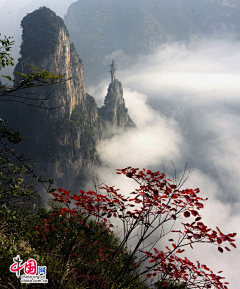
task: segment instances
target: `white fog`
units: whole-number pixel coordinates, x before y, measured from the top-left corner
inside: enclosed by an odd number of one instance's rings
[[[122,193],[126,195],[136,187],[134,181],[115,174],[116,170],[129,166],[163,171],[164,166],[170,179],[174,171],[173,162],[177,170],[178,178],[182,176],[186,162],[192,175],[183,186],[191,189],[200,188],[201,196],[209,198],[202,213],[203,222],[212,227],[218,226],[225,233],[234,232],[238,233],[236,244],[240,248],[239,234],[240,214],[240,97],[240,42],[233,37],[226,38],[204,39],[186,44],[175,42],[165,44],[157,48],[153,54],[140,57],[138,62],[126,69],[117,71],[117,78],[122,83],[125,102],[130,116],[137,126],[134,130],[119,131],[110,139],[105,139],[98,144],[98,151],[104,166],[95,168],[95,172],[100,174],[100,179],[108,185],[120,188]],[[13,51],[17,58],[20,41],[20,21],[26,13],[36,9],[40,6],[47,6],[63,17],[69,4],[76,1],[20,1],[0,0],[0,34],[15,37],[17,43]],[[222,270],[230,289],[235,289],[239,287],[239,268],[240,256],[239,249],[233,249],[229,252],[219,253],[216,246],[196,244],[193,249],[188,251],[189,259],[199,261],[209,266],[215,272]],[[104,100],[110,80],[110,75],[96,85],[85,88],[95,99],[100,107]],[[107,60],[119,54],[116,64],[128,58],[122,50],[106,56]],[[92,187],[91,180],[87,186]]]
[[[119,169],[129,166],[163,171],[163,165],[170,176],[175,173],[171,161],[175,164],[179,178],[181,177],[186,163],[192,174],[183,187],[194,189],[200,187],[202,197],[209,198],[202,213],[204,222],[211,228],[218,226],[225,232],[239,232],[240,214],[240,199],[239,188],[240,166],[240,135],[239,131],[240,123],[240,99],[239,95],[240,87],[240,43],[231,40],[206,40],[194,42],[187,46],[180,43],[174,43],[160,46],[153,55],[143,56],[138,63],[129,69],[118,71],[118,78],[123,84],[124,96],[130,115],[137,126],[136,131],[132,130],[116,135],[110,140],[104,140],[99,144],[98,149],[106,167],[97,169],[102,181],[121,189],[126,194],[138,186],[123,176],[115,175],[115,169]],[[230,283],[228,288],[233,289],[238,287],[238,265],[240,258],[240,253],[235,249],[221,254],[215,246],[199,244],[188,250],[191,258],[205,263],[216,272],[223,270],[223,274]],[[98,101],[102,106],[109,78],[104,80],[96,87],[92,87],[88,90]],[[239,248],[240,244],[238,239],[236,243]]]

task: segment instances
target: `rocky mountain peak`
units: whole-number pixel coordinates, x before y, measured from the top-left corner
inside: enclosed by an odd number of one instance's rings
[[[111,70],[110,69],[111,77],[111,82],[108,88],[108,92],[105,98],[103,107],[99,109],[99,115],[101,115],[105,121],[111,122],[114,126],[118,126],[122,128],[130,126],[131,127],[135,127],[135,125],[128,114],[128,110],[125,105],[125,101],[123,97],[123,90],[121,82],[117,79],[116,66],[114,60],[113,60],[111,66],[110,64]]]
[[[22,55],[16,68],[16,71],[30,72],[31,68],[25,63],[29,63],[41,69],[47,70],[52,73],[60,75],[65,75],[66,78],[74,76],[71,80],[55,87],[54,86],[55,92],[48,106],[61,107],[61,109],[52,113],[52,117],[64,116],[66,113],[70,115],[75,107],[79,104],[84,103],[86,98],[83,77],[83,68],[82,61],[77,54],[73,44],[70,44],[68,31],[63,21],[56,13],[45,7],[43,7],[25,16],[21,23],[23,31],[22,38],[22,43],[20,53]],[[45,89],[39,91],[43,94],[50,93]],[[39,89],[33,92],[38,93]]]
[[[95,99],[85,92],[83,77],[83,65],[75,50],[74,45],[70,44],[67,30],[61,18],[49,9],[43,7],[29,14],[22,19],[23,35],[23,40],[21,48],[21,57],[15,71],[30,72],[32,68],[26,64],[27,62],[34,66],[52,73],[74,77],[69,81],[63,82],[54,86],[38,87],[32,87],[30,93],[36,97],[43,98],[51,92],[53,97],[49,100],[48,106],[61,107],[50,111],[22,105],[11,105],[8,110],[16,130],[21,130],[24,137],[23,151],[33,160],[37,163],[36,174],[53,178],[59,187],[77,188],[80,182],[85,182],[93,166],[101,163],[97,150],[97,145],[101,139],[113,135],[108,131],[108,127],[119,127],[123,129],[129,126],[135,126],[128,114],[123,95],[122,83],[118,82],[115,61],[110,65],[111,80],[103,107],[98,109]]]

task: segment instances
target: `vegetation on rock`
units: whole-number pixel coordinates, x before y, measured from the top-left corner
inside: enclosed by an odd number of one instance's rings
[[[29,55],[30,59],[27,61],[39,61],[43,59],[46,55],[50,55],[54,53],[57,44],[59,44],[59,33],[62,28],[68,36],[67,30],[63,21],[56,13],[45,7],[39,9],[29,14],[22,20],[21,25],[23,29],[21,51],[21,55]],[[24,31],[27,30],[27,33]]]

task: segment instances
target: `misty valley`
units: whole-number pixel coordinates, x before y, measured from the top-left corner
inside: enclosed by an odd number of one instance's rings
[[[240,137],[240,67],[240,4],[238,0],[86,0],[66,1],[0,0],[0,219],[0,288],[8,288],[147,289],[187,289],[204,288],[227,289],[238,288],[239,244],[238,236],[240,219],[239,209]]]

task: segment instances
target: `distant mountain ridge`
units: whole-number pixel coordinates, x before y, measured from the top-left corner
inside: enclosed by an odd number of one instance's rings
[[[184,41],[186,42],[206,36],[211,36],[217,34],[221,35],[233,33],[240,37],[240,3],[236,0],[152,0],[145,1],[143,0],[91,0],[87,1],[83,0],[79,0],[70,6],[64,20],[70,34],[70,39],[74,44],[77,51],[83,59],[86,72],[86,76],[87,84],[92,83],[100,75],[104,65],[107,65],[104,59],[106,55],[112,54],[115,50],[123,50],[125,54],[134,57],[150,53],[157,47],[162,44],[171,41]],[[129,65],[120,63],[120,66]]]

